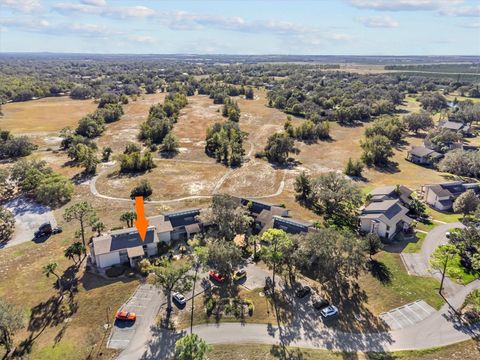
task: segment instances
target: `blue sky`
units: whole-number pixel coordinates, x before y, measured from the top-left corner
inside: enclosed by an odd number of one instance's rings
[[[0,52],[41,52],[130,53],[212,53],[237,54],[403,55],[480,55],[480,0],[337,0],[223,1],[111,0],[0,0]]]

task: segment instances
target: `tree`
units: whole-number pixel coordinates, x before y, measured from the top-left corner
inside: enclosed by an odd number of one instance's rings
[[[416,113],[410,114],[404,117],[404,122],[408,130],[413,132],[416,134],[420,130],[427,130],[433,127],[434,123],[430,114],[425,111],[421,111],[420,113]]]
[[[279,133],[272,134],[268,139],[267,144],[264,150],[267,158],[271,162],[276,162],[282,164],[286,162],[288,158],[290,153],[298,154],[299,150],[294,146],[294,139],[288,136],[288,134],[284,132]]]
[[[161,288],[164,294],[167,298],[167,314],[165,324],[169,325],[170,314],[172,310],[172,291],[183,293],[190,290],[192,277],[189,273],[192,266],[191,262],[182,264],[167,261],[160,266],[152,268],[155,276],[155,285],[160,288]]]
[[[307,207],[311,205],[313,192],[312,180],[310,176],[304,171],[295,178],[294,189],[296,193],[295,198],[296,200]]]
[[[378,136],[383,136],[390,140],[391,143],[399,143],[402,139],[404,135],[404,125],[402,121],[398,118],[393,116],[383,116],[376,119],[370,127],[365,130],[365,134],[366,138]]]
[[[53,173],[50,175],[42,175],[39,182],[34,190],[36,200],[41,203],[47,205],[54,206],[64,204],[70,201],[74,191],[74,187],[71,181],[67,178],[57,173]]]
[[[75,148],[76,155],[77,161],[80,165],[84,167],[86,174],[95,174],[97,165],[99,164],[99,160],[97,159],[96,152],[90,147],[86,145],[82,144],[78,144]]]
[[[355,226],[355,220],[356,212],[362,201],[361,189],[353,182],[340,173],[332,171],[318,177],[313,186],[314,199],[315,199],[314,205],[320,213],[324,214],[327,220],[330,219],[337,225],[342,226]]]
[[[347,279],[357,278],[365,267],[365,260],[364,245],[353,233],[328,228],[324,228],[298,237],[298,248],[295,252],[295,257],[297,266],[318,281],[324,283],[332,282],[340,284]]]
[[[175,135],[170,132],[164,137],[164,138],[162,142],[162,151],[169,153],[177,153],[179,148],[179,143],[178,139]]]
[[[98,219],[95,219],[91,224],[92,230],[97,232],[97,236],[100,236],[102,231],[106,230],[106,227],[104,223]]]
[[[175,351],[174,360],[203,360],[207,358],[206,356],[210,349],[210,346],[202,339],[196,334],[189,334],[179,339],[175,344]]]
[[[233,240],[236,234],[244,234],[249,228],[253,221],[247,210],[243,207],[230,196],[223,194],[221,195],[214,195],[210,207],[202,212],[199,217],[203,222],[216,224],[215,228],[211,231],[216,237],[225,239],[229,241]]]
[[[353,160],[350,157],[346,165],[344,172],[347,176],[356,177],[361,177],[364,166],[363,162],[360,160]]]
[[[129,211],[122,213],[120,217],[120,221],[125,221],[126,223],[128,228],[133,227],[134,220],[136,219],[136,213],[133,211]]]
[[[409,210],[410,214],[417,218],[424,218],[427,216],[426,209],[426,205],[421,201],[415,198],[413,198],[410,203],[409,206]]]
[[[430,260],[430,266],[434,269],[441,271],[442,277],[440,286],[439,293],[442,294],[444,280],[449,262],[458,252],[455,246],[451,244],[440,245],[431,255]]]
[[[10,239],[14,232],[15,228],[15,219],[11,211],[4,207],[0,205],[0,244],[6,242]]]
[[[65,249],[64,254],[65,257],[74,261],[75,265],[81,262],[82,258],[86,253],[86,249],[81,242],[75,242]],[[77,256],[78,260],[75,259],[75,256]]]
[[[193,255],[194,261],[195,274],[193,280],[193,285],[191,303],[191,315],[190,334],[194,333],[193,332],[193,321],[194,311],[195,289],[196,283],[199,270],[206,267],[208,262],[209,253],[208,252],[208,247],[202,246],[195,246]]]
[[[150,183],[146,180],[141,180],[139,184],[135,187],[132,190],[130,196],[131,199],[136,199],[134,198],[138,196],[142,196],[146,199],[147,199],[152,195],[153,191],[153,190]]]
[[[23,314],[22,309],[11,304],[0,298],[0,345],[3,345],[5,347],[7,356],[11,352],[13,345],[13,337],[15,333],[19,330],[23,328],[24,324]]]
[[[86,248],[85,231],[85,227],[87,224],[91,225],[92,221],[96,220],[96,213],[93,207],[87,202],[83,201],[72,206],[66,209],[63,216],[65,221],[69,222],[73,220],[79,221],[80,225],[80,232],[83,246]]]
[[[212,239],[207,242],[208,254],[208,263],[216,270],[227,278],[230,277],[233,270],[240,265],[242,259],[241,254],[242,256],[241,250],[232,243],[221,239],[215,240]]]
[[[104,162],[108,162],[113,151],[111,148],[112,147],[104,147],[102,150],[102,161]]]
[[[254,92],[252,87],[248,87],[245,91],[245,98],[249,100],[253,100],[254,98]]]
[[[55,276],[57,280],[57,284],[60,296],[59,301],[58,299],[59,304],[63,299],[63,285],[62,281],[60,277],[56,272],[58,265],[56,262],[50,262],[43,266],[42,271],[44,275],[48,278],[51,275]]]
[[[364,239],[365,242],[364,247],[365,245],[365,250],[369,255],[371,262],[372,260],[372,256],[382,249],[383,249],[383,244],[379,236],[375,234],[371,233],[369,233]]]
[[[364,163],[369,166],[375,165],[378,166],[382,166],[388,163],[389,158],[393,156],[394,154],[391,142],[388,138],[382,135],[375,135],[367,138],[360,143],[363,150],[361,158]]]
[[[463,193],[455,200],[453,204],[453,208],[454,212],[458,213],[462,213],[464,217],[469,214],[475,211],[480,204],[480,201],[473,190],[470,189]]]
[[[284,230],[271,228],[264,232],[261,237],[261,240],[269,243],[269,245],[262,247],[260,255],[261,258],[272,271],[272,275],[273,294],[275,291],[275,278],[276,274],[287,262],[288,256],[291,255],[291,251],[293,247],[293,242]],[[293,276],[290,277],[292,280]]]

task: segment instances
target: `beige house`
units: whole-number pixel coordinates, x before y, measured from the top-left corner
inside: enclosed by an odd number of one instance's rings
[[[388,200],[376,201],[371,203],[363,209],[359,218],[361,231],[365,233],[373,233],[385,239],[392,239],[398,232],[408,230],[413,220],[407,216],[408,208],[404,207],[399,199],[386,199]]]

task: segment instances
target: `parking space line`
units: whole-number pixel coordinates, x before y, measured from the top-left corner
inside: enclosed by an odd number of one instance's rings
[[[417,305],[424,311],[429,315],[430,315],[434,312],[433,311],[429,311],[426,309],[424,307],[422,303],[423,302],[418,302]]]
[[[409,310],[408,311],[414,315],[414,317],[415,317],[420,320],[417,321],[421,321],[424,319],[418,315],[412,308],[412,306],[408,306],[408,307],[405,308]]]

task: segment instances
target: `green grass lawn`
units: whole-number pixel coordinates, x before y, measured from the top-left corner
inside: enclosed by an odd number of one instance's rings
[[[478,274],[469,273],[465,271],[465,268],[461,264],[461,259],[459,255],[456,255],[449,263],[447,269],[447,276],[461,284],[466,285],[478,278]]]
[[[429,277],[421,277],[408,275],[399,254],[380,252],[375,258],[377,261],[376,271],[372,271],[366,274],[359,279],[359,284],[368,296],[368,304],[374,313],[378,314],[417,300],[423,300],[438,310],[444,302],[438,293],[439,283],[436,279]]]
[[[426,234],[418,232],[416,233],[417,241],[415,242],[411,242],[407,244],[403,251],[405,253],[416,253],[420,252],[422,246],[426,236]]]
[[[417,222],[415,226],[416,229],[428,232],[432,230],[435,227],[439,225],[439,223],[435,222],[432,221],[432,222],[428,224],[420,222]]]
[[[427,212],[432,218],[436,220],[441,221],[448,223],[458,222],[464,216],[461,214],[448,214],[439,212],[431,208],[427,208]]]

